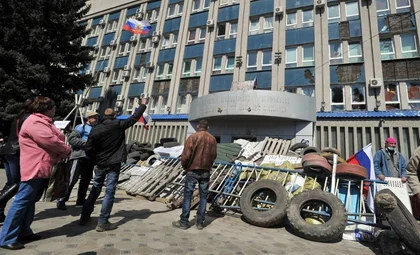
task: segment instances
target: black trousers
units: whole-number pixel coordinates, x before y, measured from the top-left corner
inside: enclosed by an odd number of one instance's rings
[[[91,161],[87,158],[81,158],[72,160],[72,165],[71,169],[69,185],[68,190],[66,196],[58,200],[65,202],[68,201],[72,190],[80,177],[79,187],[78,191],[77,200],[76,204],[84,204],[88,188],[93,175],[93,170],[94,166]]]

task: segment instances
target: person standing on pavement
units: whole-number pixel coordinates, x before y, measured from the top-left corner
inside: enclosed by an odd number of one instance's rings
[[[87,121],[86,123],[78,125],[71,133],[68,138],[68,142],[72,148],[72,152],[69,159],[73,161],[72,162],[69,185],[66,196],[57,200],[57,208],[61,210],[66,210],[66,203],[69,199],[72,190],[75,185],[80,177],[76,206],[83,206],[86,200],[86,196],[89,185],[92,178],[94,165],[90,159],[86,155],[84,148],[86,144],[88,137],[93,126],[97,123],[98,117],[98,113],[94,112],[88,112],[86,115]]]
[[[101,123],[93,127],[90,133],[85,149],[88,156],[94,160],[95,168],[95,175],[91,191],[83,207],[80,219],[80,225],[84,225],[91,220],[91,214],[94,209],[94,204],[101,192],[103,184],[106,178],[106,188],[105,195],[103,199],[102,206],[96,229],[99,232],[116,229],[116,224],[109,223],[109,219],[114,201],[115,193],[120,171],[121,163],[126,161],[127,155],[125,140],[125,131],[136,123],[142,116],[146,109],[147,99],[142,97],[141,104],[135,113],[126,120],[120,120],[116,119],[116,114],[114,110],[110,108],[106,109],[104,114],[104,118]]]
[[[406,165],[404,156],[399,152],[398,152],[396,147],[397,141],[395,138],[390,137],[385,140],[385,147],[377,151],[375,155],[373,160],[375,173],[377,178],[381,180],[385,180],[385,177],[390,177],[401,178],[401,182],[406,182],[407,178]]]
[[[54,126],[52,118],[55,114],[55,105],[54,101],[47,97],[37,96],[30,108],[30,112],[34,112],[26,120],[23,124],[19,133],[21,181],[19,185],[19,189],[12,204],[8,212],[3,226],[0,233],[0,247],[12,250],[21,249],[25,247],[18,241],[32,241],[42,239],[39,235],[34,234],[30,227],[34,218],[35,208],[35,204],[42,196],[44,190],[47,186],[52,173],[52,167],[70,155],[71,150],[69,146],[65,144],[65,136]]]
[[[200,120],[197,126],[198,131],[194,134],[188,137],[184,145],[184,149],[181,156],[181,164],[186,172],[184,188],[184,198],[182,204],[182,212],[180,216],[180,220],[172,223],[173,226],[184,230],[189,227],[189,220],[192,196],[196,183],[198,183],[200,198],[196,219],[196,226],[199,230],[203,229],[203,225],[205,220],[205,216],[210,177],[210,172],[217,156],[217,143],[215,138],[208,132],[209,126],[207,120]]]
[[[0,196],[4,196],[6,192],[10,198],[0,203],[0,223],[4,222],[5,218],[5,213],[4,215],[5,208],[9,199],[15,195],[18,189],[18,185],[20,182],[20,169],[19,158],[20,154],[18,136],[19,132],[24,121],[30,116],[29,109],[34,100],[31,98],[25,101],[23,107],[21,111],[11,123],[10,132],[7,141],[4,146],[0,150],[0,156],[2,159],[6,173],[7,180],[5,185],[1,191]]]
[[[420,147],[417,147],[417,148],[414,152],[409,161],[406,168],[407,170],[407,183],[418,202],[420,203],[420,183],[419,179],[420,167]]]

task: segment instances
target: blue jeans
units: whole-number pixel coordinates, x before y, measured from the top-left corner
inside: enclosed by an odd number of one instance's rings
[[[49,179],[34,179],[19,183],[19,189],[14,200],[9,209],[3,226],[0,233],[0,245],[2,246],[11,244],[17,242],[19,237],[25,237],[33,234],[33,233],[30,227],[34,218],[35,208],[35,204],[42,196],[44,190],[48,184]]]
[[[94,209],[94,205],[101,192],[102,187],[105,180],[107,180],[106,187],[105,195],[102,204],[101,212],[98,221],[99,224],[107,223],[110,216],[114,201],[115,196],[116,188],[118,181],[121,165],[120,163],[109,166],[96,166],[94,171],[95,175],[92,189],[83,207],[81,218],[90,217],[90,216]]]
[[[13,155],[5,155],[3,156],[4,160],[4,165],[6,173],[7,181],[6,185],[8,186],[12,186],[14,184],[18,184],[20,181],[20,171],[19,154],[15,154]]]
[[[193,171],[188,171],[185,178],[184,195],[182,206],[182,213],[180,217],[181,224],[188,224],[189,220],[191,204],[192,195],[195,188],[196,183],[198,183],[200,198],[199,204],[197,212],[196,222],[201,224],[204,222],[207,202],[207,196],[209,188],[210,171],[206,170],[191,170]]]

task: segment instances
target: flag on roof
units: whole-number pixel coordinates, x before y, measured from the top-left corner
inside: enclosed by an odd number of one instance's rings
[[[123,30],[129,31],[135,34],[147,34],[151,31],[152,27],[150,23],[146,20],[144,20],[140,21],[133,18],[129,18],[123,27]]]

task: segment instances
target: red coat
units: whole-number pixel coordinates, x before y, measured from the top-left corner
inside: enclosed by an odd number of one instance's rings
[[[21,182],[33,179],[46,178],[50,178],[52,171],[52,166],[57,163],[62,159],[67,158],[71,150],[69,146],[65,144],[65,137],[54,125],[52,119],[42,114],[36,113],[29,116],[23,124],[19,134],[20,154]]]

